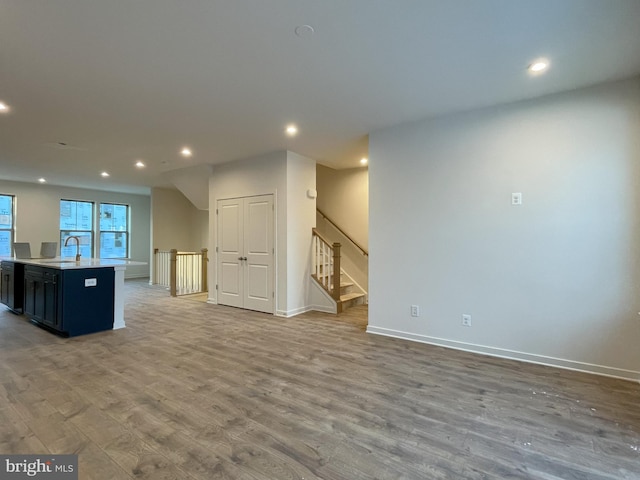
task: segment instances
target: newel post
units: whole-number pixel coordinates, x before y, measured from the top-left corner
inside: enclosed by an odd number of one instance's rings
[[[149,284],[152,285],[158,283],[158,272],[159,268],[158,263],[158,255],[159,249],[154,247],[153,252],[153,261],[150,267],[150,279]]]
[[[202,266],[201,264],[202,272],[202,287],[201,291],[208,292],[207,274],[208,270],[207,266],[208,266],[208,248],[201,248],[202,258]]]
[[[173,298],[177,296],[176,287],[177,283],[176,274],[177,250],[178,249],[171,249],[170,252],[170,294]]]
[[[333,261],[332,284],[332,289],[331,294],[334,299],[338,302],[340,299],[340,264],[341,252],[340,254],[341,244],[339,243],[333,243],[332,247],[333,253]]]

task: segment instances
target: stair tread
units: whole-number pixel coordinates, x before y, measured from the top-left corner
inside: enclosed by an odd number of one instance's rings
[[[364,293],[354,292],[355,293],[351,293],[345,294],[340,296],[340,301],[344,302],[347,301],[365,296],[365,294]]]

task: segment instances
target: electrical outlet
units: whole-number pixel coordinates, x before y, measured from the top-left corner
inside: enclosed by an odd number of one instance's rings
[[[471,327],[472,323],[470,314],[463,314],[462,317],[462,325],[464,326]]]
[[[420,307],[417,305],[411,305],[411,316],[414,317],[419,317],[420,313]]]
[[[511,200],[512,198],[512,205],[522,205],[522,193],[518,193],[514,193],[510,194],[512,195]]]

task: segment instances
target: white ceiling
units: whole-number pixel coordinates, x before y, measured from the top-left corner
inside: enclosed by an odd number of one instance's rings
[[[0,115],[0,178],[34,182],[43,175],[49,183],[142,193],[167,183],[164,173],[190,166],[226,162],[286,148],[334,167],[356,167],[360,158],[367,154],[367,133],[407,121],[537,96],[640,74],[640,0],[59,0],[0,0],[0,100],[12,106],[11,113]],[[543,55],[553,62],[547,74],[533,78],[526,73],[528,62]],[[293,140],[283,135],[286,123],[296,122],[301,132]],[[295,36],[295,27],[308,24],[316,30],[314,35]],[[193,148],[194,156],[187,161],[177,153],[184,144]],[[132,164],[140,158],[148,167],[137,171]],[[107,180],[98,176],[103,169],[112,174]],[[58,141],[69,144],[67,148],[54,148]]]

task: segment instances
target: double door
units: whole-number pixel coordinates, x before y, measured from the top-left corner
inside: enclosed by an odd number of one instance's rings
[[[219,200],[217,206],[217,295],[219,304],[270,313],[274,312],[274,256],[273,195],[268,195]]]

